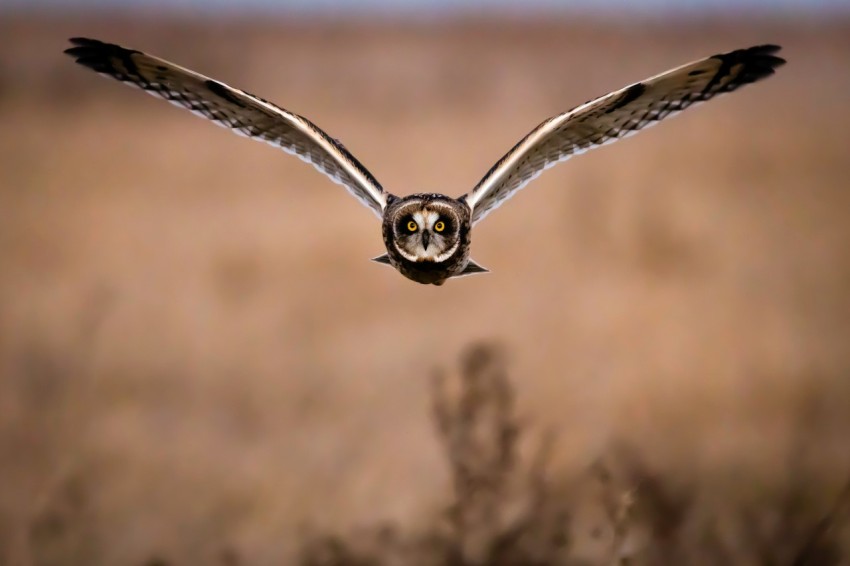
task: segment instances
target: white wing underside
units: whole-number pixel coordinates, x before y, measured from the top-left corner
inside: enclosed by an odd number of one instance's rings
[[[588,102],[543,122],[512,148],[500,161],[495,164],[474,189],[463,197],[472,210],[472,222],[476,223],[547,169],[573,156],[631,135],[687,108],[771,75],[784,60],[773,55],[779,50],[779,46],[763,45],[717,55],[687,64]]]
[[[65,51],[78,62],[102,74],[139,88],[231,130],[240,135],[268,143],[298,157],[346,188],[352,195],[369,208],[380,218],[387,201],[387,194],[376,180],[345,148],[339,141],[332,138],[310,121],[260,98],[164,60],[133,50],[91,39],[75,38],[70,41],[76,46]]]

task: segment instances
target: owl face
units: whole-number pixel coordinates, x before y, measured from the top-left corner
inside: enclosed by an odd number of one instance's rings
[[[455,203],[444,197],[439,198],[413,198],[402,203],[394,212],[391,219],[391,228],[393,233],[392,244],[399,255],[412,262],[429,262],[440,263],[453,256],[461,243],[460,235],[463,219],[459,217]]]

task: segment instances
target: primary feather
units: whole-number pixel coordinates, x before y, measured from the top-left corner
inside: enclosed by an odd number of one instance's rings
[[[716,55],[684,65],[588,102],[543,122],[528,134],[494,165],[472,191],[462,197],[472,209],[472,223],[477,222],[549,167],[587,150],[621,139],[689,107],[769,76],[786,61],[774,55],[781,47],[774,45],[763,45]]]
[[[80,64],[100,73],[141,89],[191,111],[239,134],[271,144],[308,162],[335,182],[342,185],[354,196],[381,217],[387,202],[387,194],[373,176],[345,148],[340,142],[332,138],[310,121],[258,97],[174,64],[142,52],[88,38],[71,38],[71,43],[75,46],[64,51]]]

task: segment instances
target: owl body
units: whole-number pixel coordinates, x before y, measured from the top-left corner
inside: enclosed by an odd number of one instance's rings
[[[272,145],[307,162],[340,185],[381,219],[383,238],[387,253],[373,260],[395,267],[404,277],[423,284],[442,285],[447,279],[487,271],[470,259],[471,228],[551,166],[590,149],[622,139],[679,112],[772,75],[785,61],[776,55],[779,45],[760,45],[717,54],[681,66],[604,95],[541,122],[495,163],[473,189],[457,199],[439,194],[416,194],[401,198],[385,190],[370,172],[339,142],[306,118],[254,95],[146,53],[89,38],[71,38],[72,47],[65,51],[79,64],[133,86],[186,109],[236,133]]]
[[[375,260],[389,264],[410,280],[425,284],[441,285],[449,278],[463,275],[470,263],[469,259],[471,238],[471,210],[464,200],[433,193],[429,194],[416,194],[401,198],[390,199],[385,210],[382,226],[383,238],[388,253]]]

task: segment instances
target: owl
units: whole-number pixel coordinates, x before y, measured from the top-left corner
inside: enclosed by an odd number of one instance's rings
[[[64,51],[79,64],[155,95],[249,138],[263,141],[301,158],[347,190],[381,219],[385,253],[373,260],[393,267],[407,278],[422,284],[442,285],[447,279],[489,271],[470,259],[471,228],[546,169],[579,153],[624,138],[698,103],[768,77],[785,61],[776,55],[779,45],[761,45],[711,56],[684,65],[600,97],[543,121],[503,156],[471,191],[457,198],[435,193],[400,197],[387,192],[339,140],[334,139],[308,119],[254,95],[143,52],[88,38],[71,38],[72,47]]]

